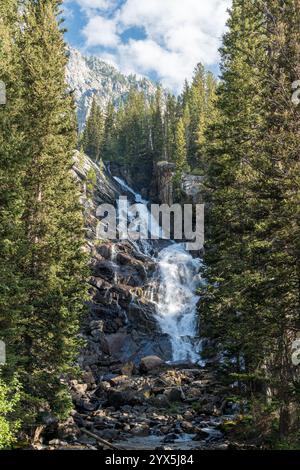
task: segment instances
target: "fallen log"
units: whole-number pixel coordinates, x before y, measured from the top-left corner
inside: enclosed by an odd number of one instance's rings
[[[126,450],[121,447],[118,447],[103,439],[97,435],[91,432],[84,428],[81,428],[81,432],[82,432],[91,437],[95,439],[104,445],[114,450]]]

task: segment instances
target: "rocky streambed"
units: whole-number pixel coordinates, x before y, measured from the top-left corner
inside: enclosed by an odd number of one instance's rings
[[[222,423],[230,417],[231,409],[226,399],[226,391],[211,371],[188,364],[174,365],[167,364],[155,356],[149,356],[142,359],[138,368],[132,363],[125,363],[120,367],[110,368],[97,383],[92,374],[87,373],[82,382],[72,381],[72,391],[75,408],[69,420],[59,426],[59,432],[55,431],[53,439],[49,433],[44,444],[53,449],[75,448],[94,449],[106,449],[111,445],[116,448],[129,450],[140,449],[160,450],[177,449],[226,449],[228,445],[222,431]]]

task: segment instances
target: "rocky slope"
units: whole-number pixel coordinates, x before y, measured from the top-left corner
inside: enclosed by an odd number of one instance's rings
[[[156,88],[155,84],[146,78],[138,78],[134,75],[127,76],[119,72],[116,68],[96,57],[85,57],[77,50],[73,48],[69,48],[69,60],[66,73],[67,82],[70,88],[74,93],[77,109],[79,130],[81,131],[91,107],[94,95],[100,105],[104,109],[109,101],[112,100],[116,106],[127,97],[129,91],[132,87],[140,91],[144,91],[149,100],[154,94]]]

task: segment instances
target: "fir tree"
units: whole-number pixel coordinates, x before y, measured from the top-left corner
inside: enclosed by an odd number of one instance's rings
[[[19,371],[24,388],[27,414],[33,416],[47,409],[60,416],[66,416],[72,403],[61,381],[61,374],[70,370],[78,350],[77,335],[86,292],[86,257],[83,250],[84,245],[82,207],[79,202],[79,190],[71,173],[73,162],[73,152],[76,145],[76,126],[73,102],[65,83],[66,54],[62,31],[59,26],[58,18],[61,0],[45,0],[27,3],[22,22],[21,52],[24,89],[24,115],[23,124],[26,143],[23,150],[26,161],[26,172],[23,183],[25,190],[25,209],[22,216],[25,227],[23,254],[20,266],[23,278],[26,282],[26,298],[22,306],[22,337],[16,341],[15,347],[19,355]]]
[[[162,92],[159,86],[156,91],[154,101],[152,104],[152,130],[151,134],[152,136],[152,141],[153,157],[155,161],[159,161],[159,160],[163,159],[166,149],[164,143],[163,121],[162,110]]]
[[[176,129],[175,144],[175,151],[176,173],[176,178],[179,179],[183,173],[188,171],[189,167],[187,161],[187,154],[186,147],[185,132],[184,123],[182,118],[180,118],[177,125]]]
[[[224,39],[222,54],[222,81],[218,94],[218,107],[216,121],[209,129],[208,135],[211,139],[208,155],[208,176],[206,180],[210,205],[206,253],[206,275],[209,282],[203,293],[202,318],[206,334],[215,340],[223,356],[223,366],[245,382],[248,390],[256,397],[276,409],[279,416],[279,429],[281,438],[292,431],[292,415],[296,416],[295,378],[291,360],[291,345],[299,326],[299,203],[299,157],[299,109],[294,108],[291,99],[291,84],[299,74],[299,5],[297,1],[279,2],[275,1],[257,2],[235,0],[229,22],[230,28]]]
[[[91,110],[88,118],[86,124],[82,137],[82,144],[83,150],[90,158],[96,162],[99,162],[101,155],[101,151],[103,142],[104,126],[104,120],[102,112],[100,107],[97,103],[94,97],[92,104]]]

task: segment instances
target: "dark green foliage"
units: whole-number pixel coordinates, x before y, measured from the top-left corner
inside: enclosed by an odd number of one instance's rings
[[[104,125],[104,118],[101,109],[99,105],[98,106],[94,98],[92,105],[89,117],[88,117],[84,131],[82,137],[81,143],[83,151],[93,160],[96,162],[100,161],[103,143]]]
[[[279,432],[282,437],[291,432],[297,417],[297,405],[293,397],[294,370],[291,362],[292,342],[299,327],[299,161],[300,142],[299,135],[300,116],[291,99],[291,85],[300,75],[299,63],[300,11],[298,1],[292,0],[286,2],[270,1],[257,2],[236,0],[233,5],[229,22],[229,31],[225,36],[222,51],[222,81],[219,87],[215,122],[210,125],[206,135],[210,142],[206,155],[208,215],[207,222],[206,267],[207,286],[203,289],[201,309],[203,332],[212,339],[219,353],[223,356],[222,367],[228,374],[235,372],[241,383],[246,383],[248,393],[261,395],[265,401],[272,400],[276,405],[279,421]]]
[[[84,251],[84,240],[82,208],[79,202],[80,191],[72,175],[73,153],[76,146],[76,122],[73,102],[65,83],[65,66],[67,61],[62,32],[59,27],[57,18],[62,1],[45,0],[32,2],[22,2],[24,7],[17,16],[19,2],[9,1],[1,2],[0,37],[1,78],[7,85],[8,104],[0,109],[0,155],[1,200],[0,207],[1,226],[0,233],[0,311],[1,333],[7,345],[7,365],[2,368],[3,379],[9,383],[12,371],[17,371],[22,387],[22,407],[20,411],[23,422],[33,424],[38,422],[43,412],[51,412],[59,416],[66,416],[72,403],[60,378],[71,370],[78,350],[77,336],[86,293],[87,261]]]

